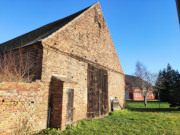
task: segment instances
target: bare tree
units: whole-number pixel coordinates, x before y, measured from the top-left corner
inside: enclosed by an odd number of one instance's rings
[[[137,85],[139,88],[141,93],[144,98],[144,102],[146,108],[147,106],[147,98],[148,94],[153,88],[153,86],[156,80],[156,75],[149,72],[143,64],[139,62],[136,63],[136,68],[135,75],[137,78],[136,77],[137,81]]]
[[[20,49],[13,52],[12,51],[0,54],[0,82],[6,81],[23,82],[31,82],[35,74],[37,69],[38,69],[38,66],[33,64],[32,60],[31,62],[30,52],[22,52],[24,51]]]

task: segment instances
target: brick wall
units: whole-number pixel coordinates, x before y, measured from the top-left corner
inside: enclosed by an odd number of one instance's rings
[[[68,87],[74,89],[74,109],[74,121],[86,118],[87,112],[87,64],[94,62],[96,66],[102,67],[108,71],[108,83],[109,98],[108,96],[109,105],[110,107],[110,99],[116,97],[118,98],[122,107],[125,105],[125,93],[124,74],[117,54],[113,43],[106,23],[99,4],[96,4],[62,28],[48,37],[42,40],[43,50],[42,75],[42,81],[50,82],[52,75],[57,75],[64,76],[74,82],[73,87],[70,83]],[[65,122],[66,110],[67,98],[64,89],[63,93],[62,122],[64,128]]]
[[[109,71],[109,89],[108,87],[109,93],[109,100],[115,97],[117,97],[117,98],[120,103],[119,109],[123,109],[121,108],[125,107],[125,102],[126,104],[125,99],[126,101],[125,96],[125,89],[124,76],[121,74],[119,74],[115,72]],[[110,103],[109,101],[109,105],[110,107]]]
[[[72,55],[78,56],[84,58],[86,58],[90,60],[95,61],[101,65],[111,69],[119,72],[123,74],[123,71],[116,51],[111,37],[100,6],[99,3],[97,3],[66,25],[65,26],[46,38],[42,40],[43,47],[44,46],[51,46],[56,48],[64,52],[69,53]]]
[[[21,134],[27,130],[28,132],[41,130],[47,127],[47,116],[48,106],[49,84],[47,83],[43,83],[39,81],[34,82],[30,83],[26,83],[6,82],[0,83],[0,133],[1,135],[6,134],[13,134],[21,132]]]
[[[58,79],[54,77],[52,77],[50,84],[50,94],[49,105],[51,108],[51,112],[49,112],[49,115],[51,118],[49,122],[49,127],[56,128],[57,128],[61,127],[62,113],[63,94],[63,82]]]
[[[63,95],[60,95],[63,97],[62,106],[62,120],[61,124],[62,130],[64,126],[65,128],[66,118],[66,113],[67,99],[67,95],[66,93],[67,89],[74,89],[74,109],[75,107],[74,114],[74,124],[77,120],[81,119],[86,118],[87,106],[87,63],[78,60],[62,54],[58,51],[51,48],[48,48],[48,52],[46,51],[43,52],[43,60],[42,79],[43,81],[52,83],[52,78],[58,76],[68,78],[73,83],[69,82],[64,81],[63,85],[63,90],[58,90],[61,91]]]
[[[6,93],[10,90],[12,93],[0,95],[4,98],[7,96],[6,100],[0,104],[3,108],[3,111],[1,111],[3,124],[1,121],[0,126],[4,129],[0,129],[0,133],[9,133],[17,129],[14,123],[19,120],[16,116],[21,114],[26,115],[32,114],[28,118],[33,124],[36,130],[46,128],[47,120],[48,116],[55,113],[57,117],[52,116],[49,123],[54,125],[51,127],[59,127],[61,124],[61,129],[64,129],[66,125],[67,94],[67,89],[74,89],[74,101],[73,108],[74,106],[73,120],[74,124],[78,120],[87,118],[87,73],[88,63],[94,64],[94,66],[102,67],[104,69],[108,71],[108,95],[109,107],[111,98],[117,97],[121,106],[124,106],[125,102],[124,74],[113,43],[106,23],[99,4],[99,2],[65,26],[56,32],[41,41],[42,43],[43,49],[39,49],[40,55],[37,55],[43,60],[36,63],[42,65],[42,68],[38,68],[41,74],[38,75],[42,82],[36,82],[27,84],[11,83],[0,83],[0,90]],[[50,114],[48,107],[51,103],[48,96],[48,91],[52,97],[53,104],[52,111]],[[11,97],[19,104],[5,105]],[[8,125],[9,120],[13,124]],[[28,47],[36,46],[35,44]],[[15,91],[15,95],[11,94]],[[4,113],[8,112],[8,116]],[[22,105],[24,103],[24,108]],[[4,99],[0,100],[4,101]]]

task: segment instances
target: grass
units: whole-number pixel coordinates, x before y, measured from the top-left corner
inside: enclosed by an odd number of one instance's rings
[[[176,108],[170,108],[168,103],[161,103],[160,109],[159,110],[159,105],[157,101],[148,101],[148,108],[144,107],[143,101],[127,101],[127,108],[123,110],[119,111],[112,112],[109,117],[104,118],[99,120],[87,120],[89,121],[84,120],[78,121],[78,125],[76,126],[67,127],[67,129],[63,131],[58,133],[62,135],[113,135],[117,135],[121,134],[126,135],[148,135],[180,135],[180,111]],[[45,130],[43,134],[47,132],[51,133],[52,129],[49,129],[50,130]],[[57,133],[55,129],[53,129],[55,131],[52,131]]]

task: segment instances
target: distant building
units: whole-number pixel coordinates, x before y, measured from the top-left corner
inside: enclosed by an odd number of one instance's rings
[[[125,79],[126,91],[126,99],[137,100],[143,100],[144,98],[141,92],[138,84],[137,77],[129,75],[125,75]],[[155,95],[153,93],[153,89],[149,91],[147,95],[147,99],[155,99]],[[146,89],[143,90],[146,91]]]

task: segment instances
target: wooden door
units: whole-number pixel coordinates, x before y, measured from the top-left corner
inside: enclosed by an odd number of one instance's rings
[[[71,125],[73,122],[73,117],[74,109],[73,105],[74,101],[74,89],[68,89],[67,92],[67,104],[66,119],[66,125]]]
[[[88,102],[87,113],[87,117],[90,118],[96,117],[107,114],[108,112],[108,80],[107,71],[103,69],[99,68],[96,67],[90,64],[88,64],[88,80],[87,78],[88,84]]]

